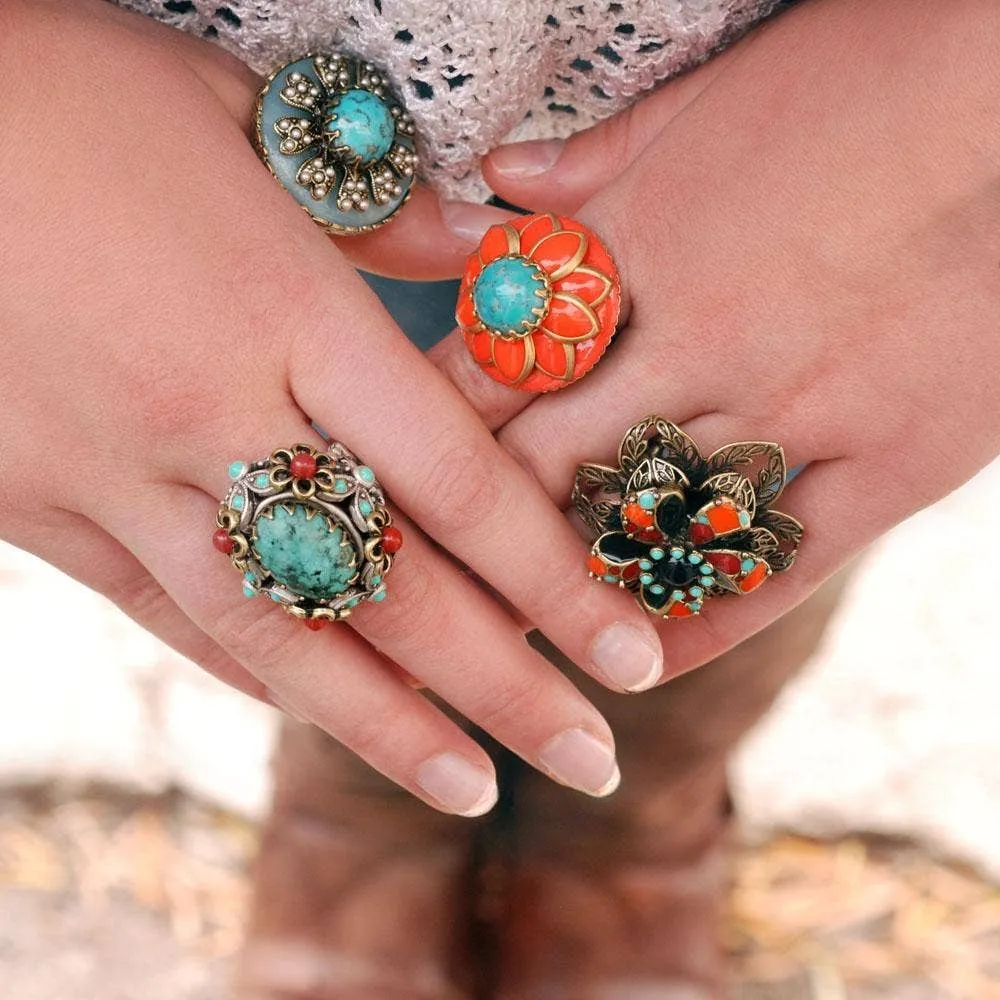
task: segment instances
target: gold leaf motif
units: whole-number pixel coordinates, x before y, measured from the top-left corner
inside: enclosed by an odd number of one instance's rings
[[[737,472],[723,472],[704,480],[703,488],[732,499],[740,506],[747,510],[753,520],[756,508],[756,499],[753,486],[746,477]]]
[[[570,337],[556,332],[548,326],[543,327],[544,333],[552,339],[569,344],[576,344],[593,338],[600,332],[600,322],[594,310],[581,298],[574,293],[562,292],[555,292],[552,296],[553,301],[557,300],[571,304],[585,314],[590,325],[588,330],[582,334]]]

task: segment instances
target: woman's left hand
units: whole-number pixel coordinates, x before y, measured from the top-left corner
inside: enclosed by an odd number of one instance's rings
[[[486,176],[501,197],[537,211],[570,212],[600,233],[616,257],[629,298],[627,325],[599,367],[578,386],[541,398],[500,386],[477,369],[457,333],[435,350],[438,362],[554,499],[566,506],[578,462],[610,462],[626,428],[653,412],[683,426],[706,452],[734,440],[781,442],[790,467],[808,464],[777,505],[807,525],[795,567],[747,599],[709,603],[699,619],[664,631],[668,678],[706,662],[791,609],[883,532],[963,483],[1000,451],[996,380],[1000,367],[1000,131],[995,110],[1000,106],[1000,9],[990,0],[871,5],[861,0],[817,0],[782,15],[719,58],[657,92],[621,116],[560,144],[526,143],[499,149],[485,163]],[[956,601],[965,585],[949,575],[947,539],[901,568],[900,586]]]

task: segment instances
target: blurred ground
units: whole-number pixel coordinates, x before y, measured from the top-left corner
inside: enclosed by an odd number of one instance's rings
[[[179,795],[151,799],[96,793],[68,799],[48,789],[0,796],[0,980],[3,996],[23,1000],[223,1000],[248,896],[246,869],[256,847],[255,826]],[[789,836],[740,853],[728,931],[734,967],[733,1000],[995,1000],[1000,997],[1000,892],[964,870],[935,861],[913,846],[853,838],[829,844]]]

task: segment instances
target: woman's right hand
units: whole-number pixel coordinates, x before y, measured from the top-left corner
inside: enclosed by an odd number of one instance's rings
[[[464,563],[571,658],[614,689],[641,689],[656,683],[662,659],[657,636],[628,594],[589,583],[584,544],[533,478],[500,448],[458,392],[406,341],[336,247],[277,185],[254,154],[244,133],[258,79],[212,45],[94,0],[62,4],[7,0],[0,12],[0,119],[6,138],[0,158],[0,317],[5,345],[0,387],[5,429],[0,454],[0,510],[5,536],[107,595],[135,619],[226,682],[317,724],[416,795],[440,809],[470,815],[486,812],[497,796],[492,764],[471,738],[401,677],[397,663],[469,719],[557,780],[595,795],[610,792],[617,780],[612,734],[603,718],[565,677],[528,646],[516,620],[459,569]],[[211,545],[214,518],[231,460],[263,458],[278,446],[317,440],[312,420],[372,464],[396,505],[407,543],[389,579],[389,601],[359,608],[349,623],[314,634],[269,602],[242,599],[238,576]],[[406,246],[407,209],[387,230],[395,247]]]

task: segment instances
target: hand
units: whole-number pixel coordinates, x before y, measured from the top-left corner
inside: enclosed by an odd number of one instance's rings
[[[1000,43],[1000,11],[990,2],[869,4],[854,0],[826,0],[795,7],[713,62],[637,104],[633,110],[564,144],[525,143],[496,151],[485,163],[486,178],[503,198],[531,209],[575,214],[604,238],[615,255],[631,298],[628,324],[596,370],[567,391],[539,399],[500,386],[477,370],[457,335],[435,350],[439,363],[499,434],[506,448],[565,507],[578,461],[609,461],[625,429],[651,412],[680,423],[706,451],[740,439],[780,442],[791,467],[809,463],[776,505],[806,525],[796,565],[747,599],[710,602],[699,620],[661,627],[669,677],[704,663],[785,613],[880,534],[965,481],[1000,451],[1000,412],[997,408],[1000,184],[1000,77],[994,56]],[[900,585],[957,600],[962,587],[949,576],[946,539],[934,552],[914,552],[912,566],[901,567]]]
[[[465,401],[402,336],[335,246],[273,181],[243,135],[258,80],[218,49],[101,2],[33,3],[17,1],[0,11],[0,122],[7,139],[0,157],[0,313],[5,331],[1,390],[5,431],[0,455],[0,518],[5,536],[107,595],[138,621],[226,682],[316,723],[418,796],[442,809],[469,814],[485,811],[496,797],[492,764],[468,736],[399,675],[403,668],[532,763],[567,784],[601,795],[617,780],[612,735],[599,712],[525,642],[522,627],[454,565],[463,562],[522,614],[531,614],[561,648],[617,689],[653,681],[661,657],[655,633],[625,595],[590,588],[583,567],[585,548],[540,486],[499,447]],[[237,575],[210,542],[229,461],[264,457],[276,446],[317,440],[309,421],[328,429],[375,468],[396,504],[407,544],[390,577],[388,602],[360,608],[348,624],[313,634],[269,602],[243,600]],[[366,241],[369,253],[390,245],[402,260],[435,202],[411,205],[393,226]]]

